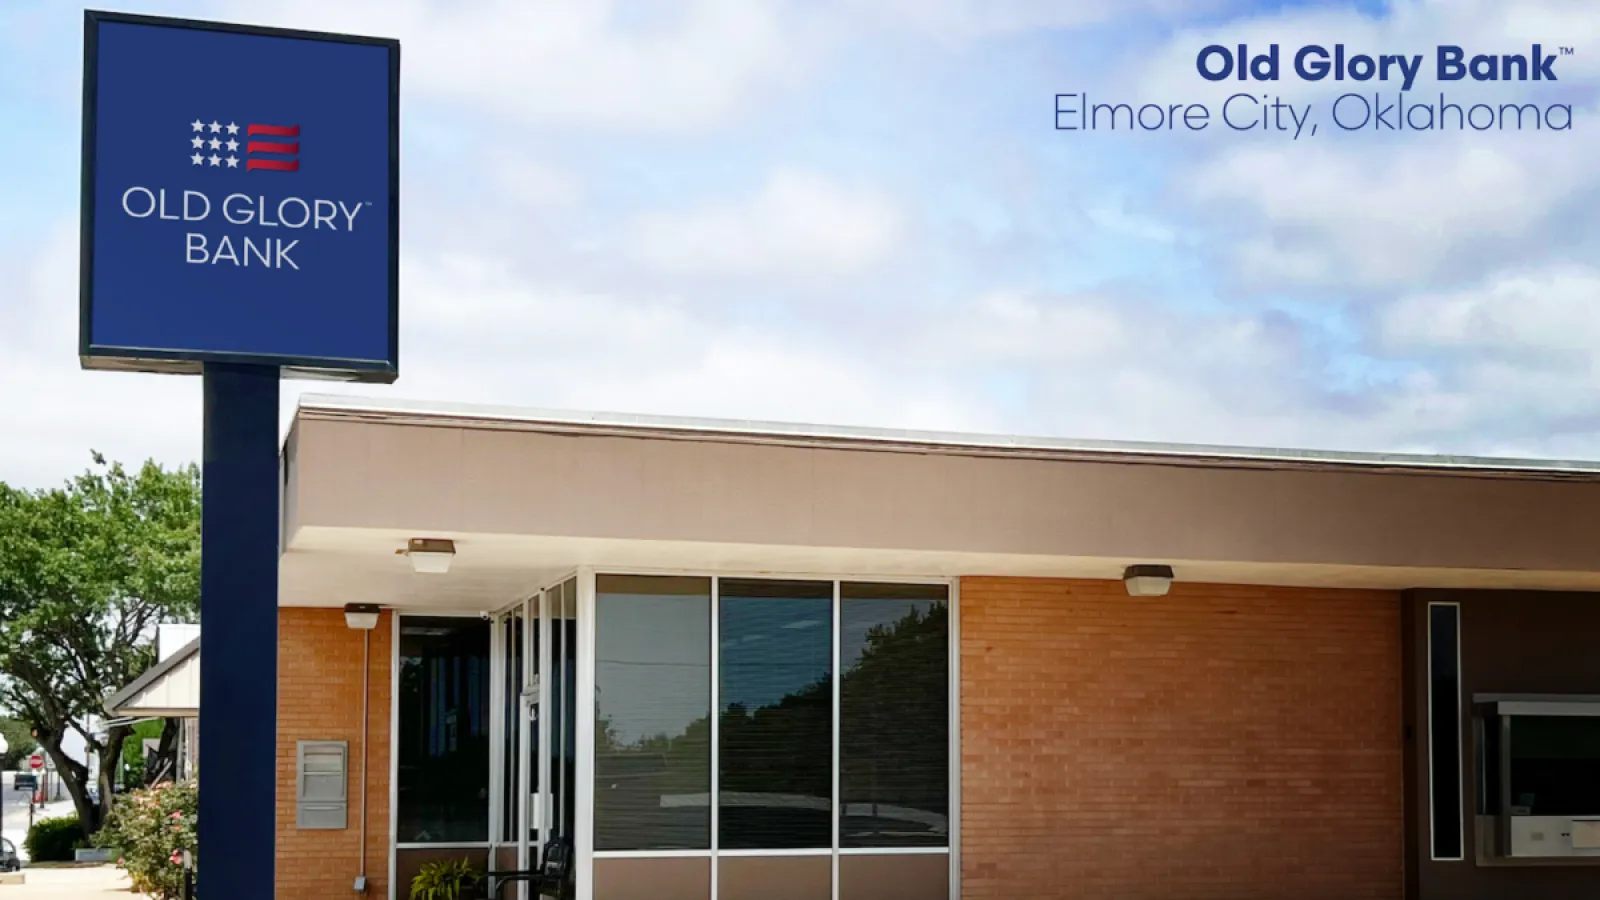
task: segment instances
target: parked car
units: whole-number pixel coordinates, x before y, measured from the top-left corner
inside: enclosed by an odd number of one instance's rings
[[[21,862],[14,844],[8,839],[0,837],[0,872],[15,872],[21,870]]]

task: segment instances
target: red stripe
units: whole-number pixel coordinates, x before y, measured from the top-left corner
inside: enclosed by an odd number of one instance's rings
[[[257,159],[248,159],[247,164],[247,171],[259,169],[279,171],[297,171],[299,167],[299,160]]]
[[[247,153],[257,153],[262,152],[288,154],[297,154],[300,146],[298,142],[290,143],[279,143],[255,141],[250,141],[247,145]]]
[[[257,124],[249,124],[247,130],[247,135],[255,135],[259,134],[282,137],[298,137],[300,132],[299,126],[281,126]]]

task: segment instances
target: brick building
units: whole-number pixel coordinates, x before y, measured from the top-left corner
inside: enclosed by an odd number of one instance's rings
[[[424,861],[462,856],[498,870],[536,866],[551,845],[572,848],[570,895],[585,900],[922,900],[926,898],[1566,898],[1600,890],[1600,573],[1600,466],[1515,461],[1108,444],[394,404],[325,398],[302,401],[285,444],[280,614],[278,897],[401,896]]]

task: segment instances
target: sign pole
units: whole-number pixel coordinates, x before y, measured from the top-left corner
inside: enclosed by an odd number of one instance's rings
[[[203,376],[204,409],[201,583],[200,742],[207,764],[200,788],[198,833],[208,900],[274,900],[276,801],[280,791],[277,754],[278,568],[281,549],[279,431],[280,378],[309,376],[388,384],[398,377],[399,42],[389,39],[88,10],[84,12],[83,157],[80,236],[78,357],[83,368]]]
[[[275,366],[206,363],[203,372],[204,412],[201,589],[201,622],[206,645],[200,659],[203,711],[199,723],[205,756],[214,762],[199,794],[198,841],[206,860],[205,895],[228,900],[271,900],[274,896],[278,629],[279,493],[278,429],[280,373]]]

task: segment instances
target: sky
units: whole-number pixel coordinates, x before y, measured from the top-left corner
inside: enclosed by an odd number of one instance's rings
[[[1600,215],[1595,115],[1600,76],[1600,8],[1587,0],[1399,0],[1357,3],[1207,0],[150,0],[103,8],[400,38],[402,46],[401,378],[389,387],[285,382],[284,424],[301,392],[590,410],[1120,440],[1600,459]],[[55,0],[0,0],[0,420],[0,481],[33,488],[55,484],[90,465],[92,449],[126,462],[185,463],[200,457],[200,381],[189,377],[81,371],[75,354],[82,6]],[[1207,82],[1195,70],[1203,46],[1347,44],[1351,52],[1425,54],[1430,60],[1407,102],[1570,103],[1571,131],[1342,131],[1328,125],[1329,105],[1343,92],[1396,94],[1395,85]],[[1055,95],[1087,92],[1094,101],[1218,106],[1240,89],[1315,106],[1321,133],[1059,131]],[[1436,83],[1430,61],[1439,43],[1478,53],[1525,53],[1534,41],[1556,54],[1557,83]]]

